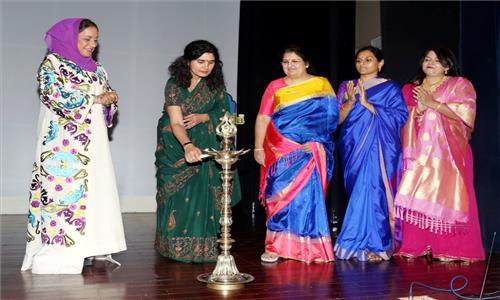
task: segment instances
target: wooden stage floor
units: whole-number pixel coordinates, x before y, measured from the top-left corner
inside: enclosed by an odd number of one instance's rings
[[[246,285],[243,289],[226,293],[210,289],[196,280],[197,275],[214,270],[214,264],[188,264],[171,261],[157,254],[153,247],[156,214],[152,213],[123,214],[128,247],[128,251],[112,256],[122,263],[122,268],[114,269],[109,263],[97,262],[93,267],[85,268],[82,275],[38,275],[19,271],[25,249],[25,215],[0,216],[1,234],[1,299],[205,299],[401,299],[408,297],[410,284],[415,281],[442,288],[449,288],[450,280],[457,275],[464,275],[470,281],[461,294],[477,298],[480,292],[487,262],[469,263],[459,262],[445,263],[422,258],[411,260],[396,258],[380,263],[366,263],[354,261],[338,261],[327,264],[305,264],[297,261],[283,260],[273,265],[261,264],[259,258],[263,249],[264,233],[263,220],[252,222],[251,218],[235,218],[231,233],[236,241],[231,252],[235,258],[239,271],[255,276],[255,281]],[[500,254],[492,257],[484,293],[500,290]],[[413,295],[429,295],[433,299],[458,299],[447,293],[438,293],[416,285]],[[457,286],[462,285],[463,281],[458,280]]]

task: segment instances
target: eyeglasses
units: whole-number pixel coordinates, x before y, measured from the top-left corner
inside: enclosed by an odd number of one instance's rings
[[[293,60],[287,61],[289,60],[283,60],[282,62],[281,60],[281,65],[283,66],[292,65],[290,66],[295,66],[303,62],[302,60]]]

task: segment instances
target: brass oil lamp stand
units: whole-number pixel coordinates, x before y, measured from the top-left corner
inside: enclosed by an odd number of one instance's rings
[[[230,227],[232,223],[231,200],[231,182],[233,178],[233,172],[230,167],[237,161],[239,156],[248,152],[250,150],[231,150],[232,138],[236,136],[237,130],[236,125],[244,124],[244,115],[232,116],[227,112],[225,113],[216,129],[216,133],[223,138],[221,142],[221,150],[205,149],[202,157],[213,157],[222,167],[221,174],[223,191],[220,208],[221,216],[219,220],[221,227],[221,236],[218,242],[222,251],[218,256],[217,263],[213,272],[201,274],[197,276],[197,280],[206,283],[208,288],[226,291],[240,289],[246,284],[254,280],[253,275],[238,272],[234,258],[230,253],[231,245],[235,240],[231,238]]]

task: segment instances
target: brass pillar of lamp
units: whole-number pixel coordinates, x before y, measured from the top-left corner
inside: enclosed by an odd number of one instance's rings
[[[254,280],[253,275],[238,272],[234,258],[229,252],[235,240],[231,238],[230,227],[232,223],[231,200],[231,190],[233,175],[231,167],[238,159],[240,155],[246,154],[249,150],[231,150],[232,139],[237,133],[237,129],[236,125],[244,124],[244,115],[240,114],[231,116],[227,111],[216,128],[216,134],[222,137],[221,146],[221,150],[209,149],[204,149],[204,153],[203,157],[211,157],[223,167],[220,173],[222,180],[223,193],[219,203],[221,215],[219,222],[221,226],[221,235],[218,241],[222,250],[218,257],[216,266],[213,272],[198,275],[197,279],[202,282],[207,283],[207,287],[213,289],[226,291],[240,289],[246,284]]]

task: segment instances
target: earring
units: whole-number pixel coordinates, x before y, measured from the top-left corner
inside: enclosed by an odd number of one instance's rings
[[[447,75],[448,74],[448,70],[445,70],[444,74]]]

